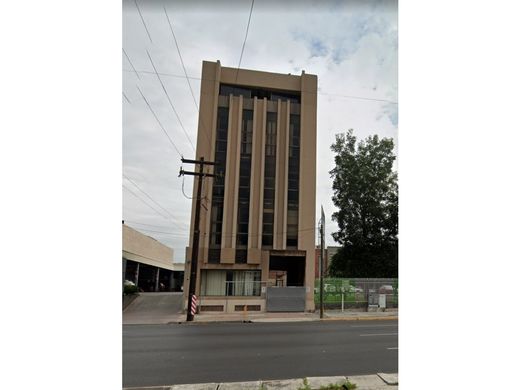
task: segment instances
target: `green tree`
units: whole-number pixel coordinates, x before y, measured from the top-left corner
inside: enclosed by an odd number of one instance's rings
[[[339,225],[339,231],[333,233],[333,237],[342,247],[332,259],[329,270],[331,275],[339,277],[397,277],[398,239],[398,196],[397,173],[392,169],[396,157],[393,151],[395,142],[390,138],[379,138],[376,134],[358,142],[351,129],[345,134],[336,135],[336,142],[330,147],[335,154],[335,168],[329,172],[333,180],[333,202],[339,210],[331,216]]]

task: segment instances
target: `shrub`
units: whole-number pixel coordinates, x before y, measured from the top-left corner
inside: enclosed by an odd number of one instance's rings
[[[133,285],[125,285],[124,288],[124,294],[126,295],[130,295],[138,293],[138,290],[137,286]]]

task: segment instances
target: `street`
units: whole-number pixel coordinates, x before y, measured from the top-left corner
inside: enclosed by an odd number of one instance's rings
[[[256,380],[281,379],[309,376],[353,375],[372,374],[379,372],[398,372],[398,321],[314,321],[309,322],[275,323],[203,323],[160,325],[123,325],[123,387],[154,386],[190,383],[248,381]]]

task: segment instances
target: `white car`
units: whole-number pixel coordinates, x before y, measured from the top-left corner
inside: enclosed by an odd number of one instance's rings
[[[390,294],[394,292],[393,286],[389,285],[384,285],[379,288],[379,293],[382,294]]]

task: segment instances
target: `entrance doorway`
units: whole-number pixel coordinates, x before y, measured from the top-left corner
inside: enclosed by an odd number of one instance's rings
[[[304,286],[305,274],[305,262],[306,258],[303,256],[274,256],[270,256],[269,269],[269,278],[273,285],[286,287],[291,286]]]

